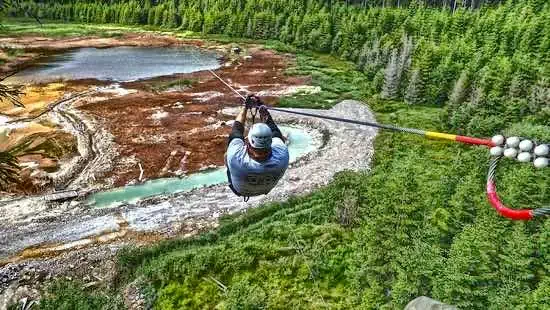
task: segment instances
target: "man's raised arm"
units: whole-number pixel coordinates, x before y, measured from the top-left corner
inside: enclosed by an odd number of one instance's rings
[[[248,110],[246,107],[242,107],[241,110],[237,116],[234,123],[232,127],[232,131],[228,139],[228,144],[234,139],[240,139],[244,140],[244,126],[246,119]]]
[[[274,137],[280,138],[282,141],[286,141],[285,140],[280,130],[274,121],[268,110],[264,107],[262,106],[259,111],[262,121],[263,122],[269,126],[272,131]]]

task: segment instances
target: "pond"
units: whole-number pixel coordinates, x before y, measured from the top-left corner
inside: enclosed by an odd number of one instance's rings
[[[189,191],[198,188],[223,183],[227,181],[227,177],[225,168],[220,168],[206,172],[195,173],[183,178],[166,178],[147,181],[142,184],[123,187],[95,194],[90,197],[89,203],[99,208],[112,206],[122,202],[128,202],[133,203],[144,198],[158,195]],[[290,162],[294,162],[300,157],[314,150],[315,148],[312,136],[303,129],[294,127],[284,126],[280,126],[281,131],[289,140],[289,148]]]
[[[83,79],[94,79],[124,82],[178,73],[187,73],[218,68],[220,64],[216,53],[191,47],[159,47],[155,48],[145,47],[115,47],[102,49],[94,48],[81,48],[44,58],[31,67],[23,70],[7,80],[7,82],[20,83],[45,82],[62,79],[68,80]]]

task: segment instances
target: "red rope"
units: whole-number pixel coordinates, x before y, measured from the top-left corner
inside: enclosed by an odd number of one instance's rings
[[[464,136],[457,135],[455,139],[456,141],[468,144],[477,145],[484,145],[490,147],[492,147],[497,146],[489,139],[482,139]]]
[[[533,210],[525,209],[527,210],[517,210],[511,209],[505,206],[501,201],[496,191],[496,186],[493,180],[487,180],[487,196],[490,203],[495,210],[501,215],[510,219],[515,220],[531,220],[533,217]]]

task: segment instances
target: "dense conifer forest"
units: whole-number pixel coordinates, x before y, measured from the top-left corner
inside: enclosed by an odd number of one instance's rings
[[[426,295],[465,309],[542,309],[550,307],[550,221],[513,222],[498,216],[486,201],[483,193],[488,156],[484,150],[426,141],[416,137],[381,133],[376,142],[376,159],[370,173],[342,173],[330,185],[310,195],[224,218],[218,229],[190,240],[170,241],[151,248],[125,250],[119,259],[119,286],[135,281],[144,287],[150,301],[160,309],[208,308],[233,309],[398,309],[417,296]],[[177,32],[191,32],[206,37],[264,42],[268,47],[297,54],[297,64],[287,74],[312,75],[312,82],[324,90],[317,98],[281,101],[281,106],[327,107],[327,99],[351,98],[366,101],[376,113],[379,121],[487,138],[498,133],[512,133],[550,141],[550,4],[545,0],[432,0],[375,0],[335,1],[291,0],[77,1],[27,1],[5,13],[10,17],[32,14],[41,19],[84,24],[116,24]],[[503,195],[515,208],[532,208],[550,200],[549,173],[507,162],[500,173]],[[41,308],[53,310],[68,299],[79,305],[89,304],[117,306],[121,299],[116,290],[106,294],[82,290],[74,285],[59,284],[51,291],[64,292],[42,302]],[[351,219],[342,219],[342,210],[352,206]]]
[[[550,113],[546,104],[550,70],[550,10],[545,0],[509,1],[492,1],[490,5],[477,10],[470,9],[481,4],[464,1],[450,4],[446,1],[410,1],[406,9],[373,7],[365,8],[339,1],[201,1],[178,1],[174,0],[157,3],[133,1],[46,1],[38,3],[24,3],[20,7],[40,18],[89,23],[115,23],[127,25],[149,25],[165,28],[256,39],[273,39],[305,49],[332,54],[354,62],[372,83],[365,91],[371,94],[380,93],[384,99],[404,100],[409,104],[429,104],[446,106],[447,113],[444,120],[448,130],[468,134],[490,135],[507,124],[528,117],[535,123],[549,125]],[[370,5],[379,3],[367,1],[357,1]],[[438,6],[443,8],[430,8],[426,5]],[[443,9],[456,6],[455,10]],[[19,10],[8,14],[16,15]]]

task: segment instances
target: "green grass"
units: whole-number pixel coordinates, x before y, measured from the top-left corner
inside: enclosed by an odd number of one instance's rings
[[[489,153],[482,148],[429,140],[413,135],[380,132],[375,142],[375,155],[372,171],[360,173],[342,172],[325,188],[304,197],[295,197],[285,202],[271,204],[239,214],[223,217],[217,229],[189,239],[165,241],[151,247],[123,250],[119,255],[116,290],[86,290],[64,285],[44,300],[50,308],[76,309],[76,305],[119,306],[120,292],[126,284],[138,279],[149,301],[158,309],[216,308],[221,309],[400,309],[410,300],[423,294],[466,309],[549,308],[550,275],[550,221],[512,222],[497,215],[487,202],[483,193]],[[371,95],[376,86],[355,70],[353,65],[330,56],[304,52],[276,42],[264,42],[268,47],[297,54],[297,65],[287,73],[293,75],[312,75],[312,84],[323,88],[322,94],[294,96],[281,101],[282,106],[326,108],[345,98],[365,100],[374,111],[379,122],[438,131],[447,127],[441,123],[443,109],[432,106],[410,106],[400,102],[382,101]],[[517,208],[533,208],[550,199],[550,175],[545,171],[506,161],[499,171],[499,188],[506,203]],[[550,141],[550,128],[523,122],[509,125],[510,132]],[[352,210],[349,220],[341,210]],[[76,26],[67,26],[73,31],[81,30]],[[229,40],[223,37],[214,37],[218,40]],[[52,32],[64,33],[62,28]]]
[[[6,53],[7,56],[11,57],[15,57],[20,55],[24,53],[24,50],[20,49],[12,48],[5,48],[1,49]]]
[[[162,82],[152,85],[151,86],[151,90],[156,91],[165,91],[173,88],[182,89],[188,88],[190,87],[198,81],[197,79],[177,79],[175,80],[166,82]]]
[[[486,149],[428,140],[415,136],[382,132],[376,140],[373,170],[369,173],[342,173],[328,186],[310,195],[224,218],[219,229],[191,240],[168,241],[156,247],[123,252],[120,257],[120,283],[139,277],[156,296],[155,303],[159,309],[205,308],[238,309],[400,308],[417,296],[426,295],[467,308],[503,308],[540,302],[542,292],[547,289],[545,260],[548,256],[547,246],[545,225],[541,222],[515,223],[500,217],[490,208],[483,193],[488,158]],[[378,101],[374,96],[367,99],[363,95],[368,83],[350,64],[330,57],[298,52],[297,66],[288,74],[312,74],[313,84],[321,86],[325,92],[335,94],[337,99],[350,98],[367,100],[380,122],[433,130],[441,130],[440,116],[442,109],[435,107],[409,106],[399,102]],[[550,177],[547,173],[513,163],[505,163],[500,172],[500,187],[506,202],[517,208],[528,208],[550,199],[550,191],[542,184],[548,184]],[[517,123],[512,132],[550,140],[550,129]],[[281,102],[290,106],[319,107],[319,95],[311,95]],[[357,226],[343,225],[340,209],[352,207],[357,210]],[[229,288],[221,290],[212,279],[219,281]],[[512,286],[519,291],[507,291]]]
[[[44,310],[68,310],[72,309],[87,310],[93,310],[100,309],[104,310],[119,309],[123,309],[123,303],[120,296],[110,296],[103,291],[93,287],[86,290],[82,288],[82,284],[78,282],[60,281],[55,281],[48,286],[45,292],[45,298],[42,299],[38,307],[33,307],[32,309],[38,308]]]
[[[296,67],[287,69],[287,75],[304,76],[312,76],[312,86],[320,86],[321,92],[313,96],[302,94],[281,98],[279,106],[284,107],[302,107],[326,109],[345,99],[361,99],[364,94],[361,90],[369,83],[362,74],[349,69],[343,70],[334,69],[339,66],[346,68],[350,65],[340,61],[336,61],[335,58],[323,56],[318,54],[301,51],[297,58],[297,62]]]
[[[143,32],[148,30],[142,27],[138,27],[114,25],[97,25],[85,24],[63,23],[56,21],[43,20],[43,26],[40,26],[36,21],[27,19],[8,19],[3,22],[0,37],[5,36],[14,37],[12,36],[35,35],[53,37],[89,36],[112,37],[120,36],[129,31]]]

